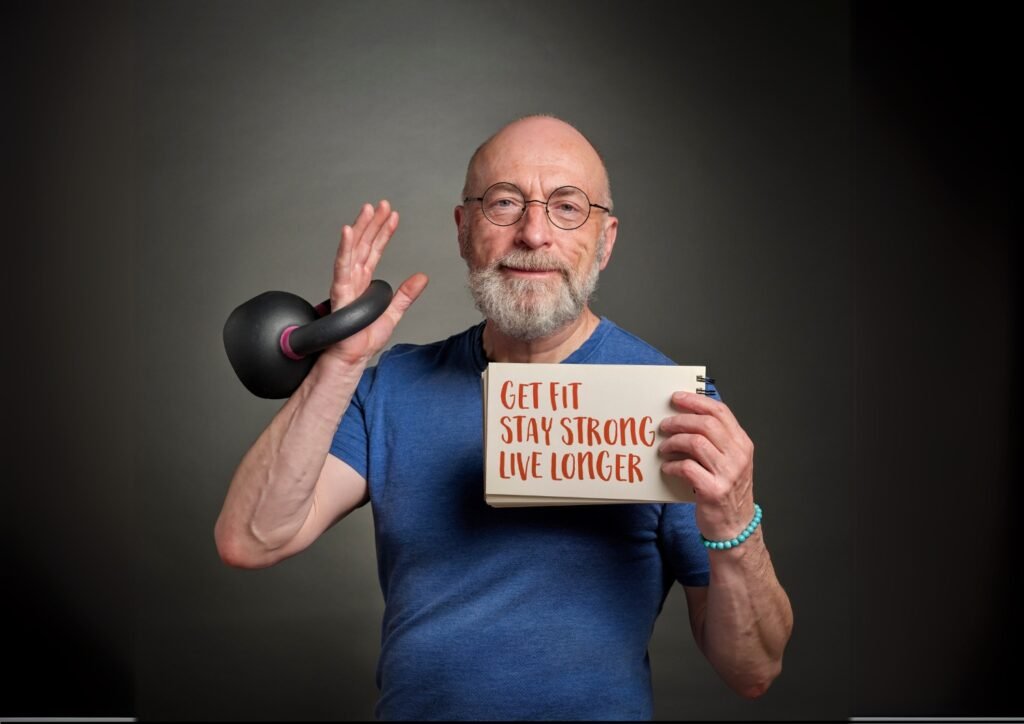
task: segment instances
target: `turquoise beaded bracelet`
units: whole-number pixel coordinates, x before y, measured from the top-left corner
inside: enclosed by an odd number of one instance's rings
[[[739,545],[745,541],[756,529],[760,524],[762,517],[762,510],[760,506],[755,503],[754,506],[755,511],[753,519],[741,533],[732,539],[720,541],[714,541],[706,539],[701,533],[701,539],[705,547],[709,549],[722,550],[730,549]]]

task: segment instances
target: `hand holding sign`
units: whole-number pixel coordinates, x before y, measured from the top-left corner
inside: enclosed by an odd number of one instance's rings
[[[671,399],[672,404],[680,413],[665,419],[660,426],[661,432],[670,436],[659,446],[659,454],[667,460],[662,464],[662,472],[681,478],[691,484],[695,495],[697,525],[706,538],[715,540],[730,539],[745,528],[754,515],[753,487],[753,444],[728,407],[722,402],[690,392],[675,392]]]

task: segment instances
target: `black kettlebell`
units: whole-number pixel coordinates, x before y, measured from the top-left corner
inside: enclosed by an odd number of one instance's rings
[[[363,294],[349,304],[329,314],[330,300],[315,308],[300,297],[287,292],[277,291],[265,292],[236,307],[225,323],[223,337],[228,358],[236,374],[250,392],[262,398],[277,399],[289,397],[299,386],[308,374],[321,350],[358,332],[376,320],[388,307],[393,295],[391,286],[383,280],[373,280]]]

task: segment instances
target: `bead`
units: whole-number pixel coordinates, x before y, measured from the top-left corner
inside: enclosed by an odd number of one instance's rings
[[[755,510],[753,519],[740,534],[731,539],[719,541],[710,541],[701,534],[700,537],[705,548],[715,550],[728,550],[741,544],[751,536],[760,524],[763,512],[760,506],[755,503],[754,508]]]

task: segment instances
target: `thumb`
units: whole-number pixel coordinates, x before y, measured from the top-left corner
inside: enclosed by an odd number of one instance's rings
[[[429,278],[424,273],[416,273],[411,276],[400,285],[393,298],[385,314],[389,316],[395,325],[421,294],[429,282]]]

